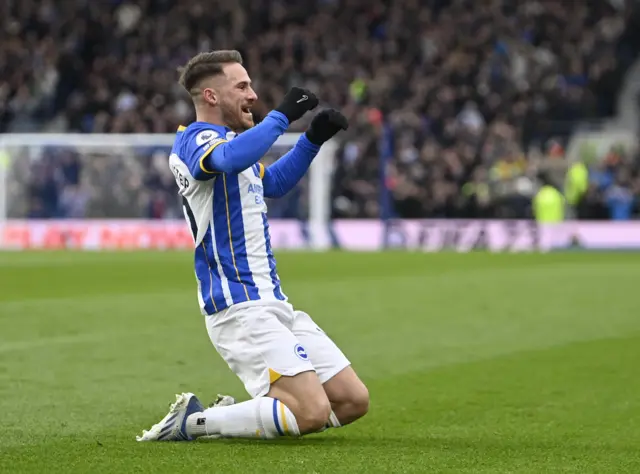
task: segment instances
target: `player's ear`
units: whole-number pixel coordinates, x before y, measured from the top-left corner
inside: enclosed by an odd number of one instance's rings
[[[213,105],[217,105],[218,103],[218,92],[211,88],[204,88],[202,94],[204,99],[208,104]]]

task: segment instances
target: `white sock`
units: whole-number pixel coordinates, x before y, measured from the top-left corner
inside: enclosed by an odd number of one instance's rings
[[[340,422],[337,417],[333,411],[332,410],[329,419],[327,423],[324,427],[317,431],[319,433],[324,431],[330,428],[338,428],[342,426]]]
[[[342,426],[339,420],[333,411],[331,411],[331,412],[328,423],[328,427],[333,428],[338,428]]]
[[[228,438],[260,438],[269,439],[284,436],[300,436],[296,420],[292,412],[282,403],[276,399],[268,397],[261,397],[230,406],[212,407],[207,409],[200,413],[194,413],[187,418],[187,432],[191,437],[210,436],[218,436]]]

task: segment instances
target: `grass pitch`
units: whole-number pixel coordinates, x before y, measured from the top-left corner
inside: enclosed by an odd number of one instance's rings
[[[211,347],[197,305],[191,255],[179,253],[61,253],[0,254],[0,472],[149,472],[294,473],[501,472],[640,472],[640,254],[467,255],[390,253],[374,254],[278,254],[278,262],[284,289],[295,306],[307,311],[342,347],[371,391],[371,414],[355,425],[298,440],[254,441],[235,440],[141,444],[134,437],[164,416],[176,392],[193,391],[206,403],[218,392],[246,399],[244,389]]]

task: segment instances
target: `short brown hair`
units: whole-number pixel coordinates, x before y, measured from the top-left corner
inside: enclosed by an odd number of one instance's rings
[[[203,79],[220,74],[222,73],[224,64],[235,63],[244,63],[241,54],[235,50],[216,50],[218,51],[204,52],[200,53],[190,59],[186,65],[179,70],[180,72],[179,84],[185,88],[192,96],[195,92],[194,89]]]

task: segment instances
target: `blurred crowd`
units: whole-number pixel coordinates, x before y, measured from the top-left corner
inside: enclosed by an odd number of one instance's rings
[[[105,219],[136,218],[161,219],[183,219],[182,203],[177,197],[174,177],[167,168],[169,148],[160,146],[150,147],[121,147],[116,145],[115,149],[86,149],[75,147],[24,147],[13,149],[14,156],[19,156],[20,160],[13,160],[7,185],[9,217],[41,219],[54,218],[60,219],[89,218]],[[276,218],[303,218],[307,216],[307,177],[285,199],[269,201],[269,214]],[[275,145],[263,159],[266,164],[274,161],[289,149]]]
[[[103,1],[5,0],[0,6],[0,132],[171,133],[194,118],[189,99],[177,83],[177,68],[200,50],[240,49],[261,100],[255,111],[258,119],[277,104],[290,85],[300,85],[316,91],[326,105],[340,107],[350,119],[350,131],[341,134],[333,187],[333,217],[528,217],[541,170],[552,168],[556,186],[563,187],[566,142],[576,122],[612,117],[623,77],[640,49],[640,22],[629,2],[608,0],[578,2],[482,0],[238,0],[234,2],[187,0],[107,0]],[[11,212],[32,217],[137,217],[168,218],[181,215],[166,162],[166,149],[139,149],[117,155],[89,153],[71,149],[41,149],[37,156],[13,165],[13,192],[21,198]],[[611,195],[624,196],[630,203],[629,217],[636,211],[640,185],[635,155],[614,150],[594,163],[590,171],[590,185],[580,202],[580,217],[613,218]],[[277,216],[294,217],[306,208],[304,188],[272,209]],[[304,119],[291,130],[303,130]]]

